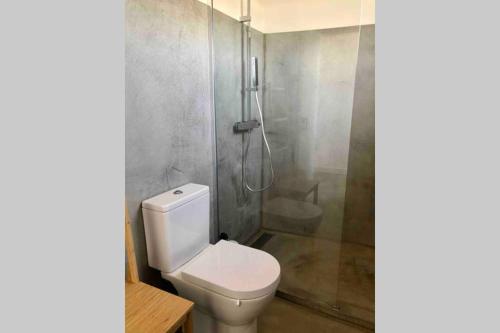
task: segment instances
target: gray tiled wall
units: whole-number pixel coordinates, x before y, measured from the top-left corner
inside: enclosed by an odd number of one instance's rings
[[[266,62],[266,82],[265,105],[267,128],[272,149],[277,180],[273,190],[265,194],[265,205],[276,196],[298,199],[296,195],[286,190],[291,183],[296,183],[300,186],[309,188],[312,184],[318,184],[318,206],[322,209],[321,223],[307,233],[338,241],[342,238],[342,227],[344,210],[345,188],[348,164],[351,124],[359,38],[359,26],[341,28],[265,34]],[[289,231],[287,224],[283,223],[279,230]],[[265,226],[274,217],[265,215]],[[283,207],[282,210],[293,209],[293,207]]]
[[[349,138],[359,31],[358,27],[266,34],[266,99],[265,103],[267,126],[276,156],[277,169],[283,173],[288,168],[299,170],[311,176],[319,170],[331,173],[346,173],[349,147]]]
[[[242,190],[242,159],[243,139],[242,134],[233,134],[233,123],[242,120],[242,35],[241,24],[237,21],[215,10],[214,25],[215,77],[215,101],[217,136],[218,200],[219,222],[220,232],[226,232],[230,238],[243,243],[260,228],[260,216],[261,194],[257,193],[251,193]],[[252,131],[247,166],[247,175],[250,186],[261,187],[262,163],[262,138],[259,129]],[[252,55],[259,57],[259,75],[262,81],[264,73],[264,35],[253,29],[251,47]],[[252,92],[252,119],[258,119],[256,104]],[[262,92],[259,90],[259,95],[262,100]]]
[[[273,160],[277,175],[290,174],[321,179],[320,190],[320,203],[333,206],[336,213],[326,217],[335,227],[326,229],[336,234],[327,237],[352,241],[353,231],[362,234],[355,237],[370,238],[373,230],[365,227],[370,225],[369,211],[372,207],[373,187],[358,188],[359,177],[365,177],[356,170],[361,169],[368,173],[373,171],[372,154],[369,149],[359,149],[361,141],[369,138],[374,125],[373,113],[374,103],[369,96],[373,74],[369,69],[373,64],[373,53],[370,47],[374,26],[361,27],[355,27],[269,34],[253,33],[253,54],[259,57],[261,85],[260,94],[264,110],[267,131],[273,154]],[[232,134],[232,124],[241,118],[241,26],[237,21],[217,12],[215,19],[215,72],[217,135],[219,210],[220,228],[236,240],[244,241],[257,231],[261,223],[260,216],[261,194],[250,194],[247,202],[241,189],[241,164],[242,144],[241,135]],[[252,184],[267,183],[269,176],[266,153],[263,149],[260,133],[254,133],[249,156],[249,174]],[[353,214],[364,215],[364,221],[361,228],[353,228]],[[344,208],[346,186],[350,196]],[[252,98],[253,118],[258,114]],[[357,213],[352,210],[358,203],[362,212]],[[358,45],[360,41],[360,63],[358,68]],[[344,210],[348,213],[348,220],[344,220]],[[336,184],[336,188],[330,188],[331,184]]]
[[[212,208],[214,200],[214,163],[212,153],[212,123],[210,105],[209,51],[208,36],[208,7],[195,0],[128,0],[126,4],[126,113],[126,197],[132,221],[138,265],[142,280],[149,281],[159,278],[159,273],[148,267],[143,223],[140,208],[141,201],[145,199],[189,182],[204,184],[210,186],[212,197]],[[214,218],[209,229],[213,230]]]
[[[214,139],[217,143],[220,232],[225,230],[233,239],[244,241],[259,229],[261,194],[243,195],[241,180],[242,136],[232,132],[233,123],[242,119],[241,86],[241,24],[217,11],[215,15],[215,99],[216,115],[211,115],[210,104],[209,49],[209,8],[196,0],[127,0],[126,7],[126,196],[132,222],[141,279],[148,281],[159,278],[159,273],[148,267],[140,202],[145,199],[188,182],[195,182],[210,186],[212,195],[212,212],[215,206],[215,182]],[[348,79],[355,67],[350,61],[355,32],[348,30],[302,32],[295,35],[278,34],[287,39],[299,39],[294,50],[281,45],[274,34],[265,36],[257,31],[253,30],[252,53],[259,57],[261,89],[259,94],[268,123],[269,137],[276,157],[288,156],[301,167],[307,167],[310,160],[328,165],[328,154],[319,156],[301,156],[308,148],[321,149],[321,142],[314,142],[307,134],[318,120],[310,115],[311,110],[333,110],[352,96],[353,82]],[[360,51],[360,67],[357,74],[349,165],[348,182],[353,189],[348,195],[361,196],[365,208],[372,200],[362,182],[357,184],[355,179],[365,179],[370,184],[370,160],[365,168],[361,166],[372,148],[369,120],[373,111],[369,95],[373,85],[369,78],[372,56],[362,56],[362,50],[371,48],[370,27],[363,27]],[[252,136],[248,165],[249,181],[254,186],[260,186],[269,180],[262,174],[267,168],[260,131],[255,130]],[[328,127],[314,127],[322,136],[331,132],[340,133],[351,121],[340,114],[335,123],[342,124],[334,131]],[[328,141],[330,145],[337,144],[336,155],[345,157],[341,138]],[[335,114],[326,112],[319,120],[319,125],[328,123]],[[210,228],[212,241],[216,239],[215,219],[212,215]],[[346,208],[346,216],[355,216],[348,211],[361,203],[351,200]],[[334,84],[336,91],[318,91],[320,85]],[[336,157],[334,168],[341,168],[348,162]],[[346,224],[344,234],[361,231]],[[252,96],[252,118],[257,118],[257,110]],[[278,73],[287,62],[292,70]],[[215,119],[217,129],[216,138],[212,126]],[[313,56],[320,50],[324,58]],[[369,210],[363,210],[364,217],[369,216]],[[295,145],[286,152],[283,147]],[[334,71],[335,79],[328,76]]]
[[[361,31],[353,110],[350,144],[349,163],[347,180],[345,209],[343,231],[343,240],[373,246],[375,245],[375,25],[362,26]]]

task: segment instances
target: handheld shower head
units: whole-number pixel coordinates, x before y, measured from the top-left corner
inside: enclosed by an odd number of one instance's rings
[[[256,91],[257,89],[259,84],[258,79],[258,58],[256,57],[252,57],[251,60],[251,70],[252,86]]]
[[[251,82],[251,87],[247,88],[248,94],[252,94],[252,90],[254,92],[257,109],[259,114],[262,136],[264,143],[268,153],[270,166],[271,178],[270,183],[261,188],[253,188],[249,185],[246,177],[247,157],[250,144],[251,134],[249,134],[247,140],[246,147],[243,153],[243,162],[242,183],[246,189],[251,192],[260,192],[264,191],[268,189],[273,185],[275,176],[273,167],[271,150],[268,142],[266,132],[264,126],[264,119],[261,106],[259,101],[258,92],[258,57],[252,57],[250,62],[251,68],[250,67],[251,75],[250,74]]]

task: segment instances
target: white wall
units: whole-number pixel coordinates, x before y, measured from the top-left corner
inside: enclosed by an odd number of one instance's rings
[[[375,24],[375,0],[251,0],[252,26],[264,33],[268,33],[312,30],[343,27],[371,24]],[[213,0],[214,4],[214,8],[238,20],[241,13],[241,0]],[[198,0],[204,3],[210,3],[210,0]],[[245,4],[243,8],[246,8],[246,0],[243,0]]]

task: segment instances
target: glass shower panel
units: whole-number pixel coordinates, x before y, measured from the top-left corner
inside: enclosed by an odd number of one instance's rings
[[[260,248],[272,254],[280,261],[283,273],[279,292],[290,298],[307,303],[312,302],[328,311],[336,311],[340,261],[344,204],[349,151],[351,120],[359,34],[359,27],[348,27],[316,30],[283,32],[266,34],[265,116],[273,152],[276,171],[276,182],[271,190],[263,194],[262,213],[262,230],[273,237]]]
[[[360,192],[366,192],[357,175],[366,178],[373,168],[370,153],[365,139],[370,136],[370,112],[363,111],[353,115],[359,79],[366,86],[366,76],[360,76],[358,68],[362,10],[361,1],[337,2],[318,1],[313,7],[311,1],[255,0],[213,0],[214,79],[217,143],[218,205],[219,231],[234,240],[270,253],[281,263],[282,276],[277,295],[335,316],[373,326],[374,290],[373,257],[375,244],[363,244],[354,211],[358,211]],[[265,128],[271,151],[275,177],[271,173],[270,159],[263,140],[262,130],[255,94],[261,103]],[[255,119],[261,125],[247,132],[234,132],[234,123]],[[252,85],[251,56],[258,59],[259,86]],[[251,193],[245,188],[244,171],[248,184],[255,189],[273,183],[269,190]],[[370,211],[362,216],[371,219]],[[351,137],[351,131],[356,131],[356,137]],[[246,144],[250,147],[245,156]]]

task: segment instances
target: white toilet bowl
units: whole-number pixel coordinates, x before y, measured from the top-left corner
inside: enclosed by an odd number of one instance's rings
[[[163,278],[173,283],[180,295],[195,303],[194,320],[194,333],[257,333],[257,318],[267,304],[272,300],[280,280],[280,266],[277,260],[268,253],[232,242],[222,240],[214,245],[209,244],[209,190],[207,186],[196,184],[187,184],[143,201],[142,205],[149,266],[159,270]]]
[[[214,245],[210,245],[194,258],[173,272],[161,274],[163,278],[172,282],[181,296],[195,302],[194,323],[194,331],[201,333],[257,333],[257,318],[267,305],[273,298],[280,280],[280,266],[276,259],[265,252],[222,240]]]

